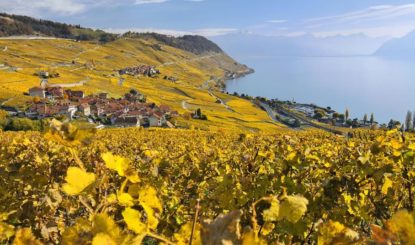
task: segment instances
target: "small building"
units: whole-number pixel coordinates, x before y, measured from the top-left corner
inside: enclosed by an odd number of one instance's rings
[[[149,126],[152,127],[161,127],[165,125],[167,121],[163,115],[159,115],[155,113],[154,114],[149,116],[148,118],[149,122]]]
[[[76,101],[84,98],[85,96],[83,91],[75,91],[71,90],[67,90],[65,91],[69,99],[72,100]]]
[[[46,97],[51,98],[63,98],[64,94],[64,91],[62,87],[50,87],[46,88]]]
[[[85,116],[87,116],[87,117],[91,115],[91,109],[90,105],[86,103],[82,103],[78,108],[81,113]]]
[[[41,71],[38,73],[40,77],[44,78],[48,78],[49,76],[49,72],[45,71]]]
[[[38,87],[34,87],[29,89],[29,95],[33,97],[46,98],[46,91],[42,88]]]
[[[108,93],[100,93],[99,95],[98,93],[98,98],[103,99],[101,100],[106,100],[108,96]]]
[[[111,124],[114,125],[122,127],[140,127],[140,120],[138,117],[132,116],[134,117],[124,116],[118,116],[120,117],[115,117],[111,119]]]

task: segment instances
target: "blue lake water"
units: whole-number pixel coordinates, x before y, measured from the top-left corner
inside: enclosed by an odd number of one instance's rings
[[[382,123],[387,123],[391,118],[402,121],[405,117],[408,110],[415,110],[415,62],[376,57],[366,56],[364,57],[272,57],[240,58],[239,61],[255,69],[255,73],[239,79],[227,82],[227,91],[242,93],[254,96],[263,96],[269,98],[277,98],[281,100],[293,100],[304,103],[313,103],[324,107],[329,106],[342,113],[348,108],[352,117],[362,118],[365,113],[369,115],[373,112],[376,120]]]

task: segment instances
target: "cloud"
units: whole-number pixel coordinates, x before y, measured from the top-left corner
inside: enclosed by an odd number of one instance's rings
[[[234,33],[238,32],[238,29],[234,28],[206,28],[204,29],[198,29],[193,31],[195,34],[204,36],[208,37],[225,35]]]
[[[104,31],[108,31],[106,32],[121,34],[129,31],[142,33],[153,32],[162,34],[175,36],[192,35],[199,35],[207,37],[219,36],[238,32],[238,29],[232,28],[209,28],[186,31],[180,30],[167,29],[147,28],[116,28],[118,29],[111,28],[104,29]]]
[[[394,19],[394,18],[408,16],[415,16],[415,4],[408,4],[404,5],[384,5],[374,6],[361,10],[350,12],[344,14],[331,16],[322,17],[309,19],[304,22],[312,25],[310,27],[317,27],[323,25],[329,24],[350,23],[360,23],[370,21],[374,21]]]
[[[31,15],[38,16],[44,13],[55,13],[63,15],[71,15],[79,13],[85,11],[87,7],[86,3],[81,1],[71,0],[16,0],[12,3],[8,0],[0,0],[0,11],[5,12],[19,14]]]
[[[415,4],[406,4],[402,5],[378,5],[355,11],[343,13],[343,14],[313,18],[303,21],[302,28],[306,29],[310,32],[318,36],[349,35],[360,33],[362,33],[370,37],[400,37],[415,29]]]
[[[267,23],[280,24],[285,23],[288,21],[286,20],[282,20],[276,19],[278,20],[268,20]]]
[[[135,0],[135,4],[138,5],[149,4],[164,3],[170,0]]]

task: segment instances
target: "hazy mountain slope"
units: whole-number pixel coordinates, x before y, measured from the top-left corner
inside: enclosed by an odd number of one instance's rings
[[[402,38],[390,40],[377,50],[375,54],[379,56],[384,56],[402,58],[414,58],[415,60],[415,31],[414,31]]]
[[[213,38],[213,40],[220,45],[223,49],[234,57],[238,58],[250,56],[340,56],[363,55],[369,55],[376,51],[386,39],[378,38],[370,38],[363,35],[339,36],[324,38],[317,38],[311,35],[307,35],[294,37],[266,36],[244,34],[232,34]]]

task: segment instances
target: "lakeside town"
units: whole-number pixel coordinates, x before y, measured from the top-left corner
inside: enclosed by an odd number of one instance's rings
[[[312,127],[317,128],[334,133],[343,134],[341,129],[356,128],[379,129],[391,129],[400,126],[402,131],[411,131],[415,130],[413,121],[415,121],[415,116],[413,112],[408,112],[405,122],[402,123],[392,119],[386,124],[377,122],[373,113],[369,114],[364,114],[362,118],[351,118],[349,109],[345,109],[344,113],[337,112],[330,107],[323,107],[313,104],[300,103],[293,101],[286,101],[275,99],[269,99],[262,97],[254,97],[244,94],[239,94],[235,92],[231,95],[249,100],[268,113],[271,119],[292,128],[301,128]]]

